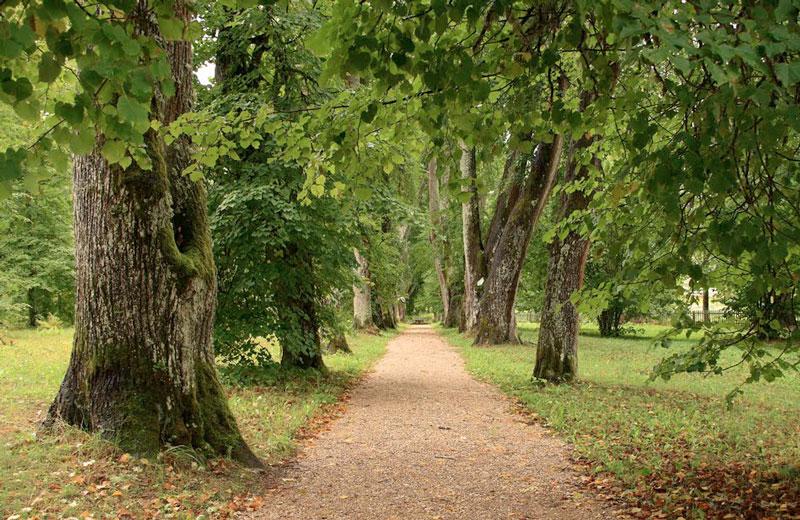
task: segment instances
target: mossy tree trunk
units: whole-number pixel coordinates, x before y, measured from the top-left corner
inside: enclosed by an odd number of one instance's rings
[[[596,152],[590,149],[602,136],[587,131],[575,142],[571,144],[564,176],[564,184],[573,184],[575,189],[561,196],[558,220],[563,223],[570,222],[572,226],[563,241],[557,237],[550,246],[550,252],[544,302],[540,320],[536,362],[533,373],[535,378],[555,383],[567,382],[576,378],[578,369],[577,346],[579,327],[579,313],[572,299],[573,295],[582,288],[586,263],[590,246],[589,239],[576,230],[573,221],[587,211],[593,195],[584,185],[591,177],[592,172],[601,173],[601,164]],[[601,92],[612,94],[619,72],[619,65],[614,61],[610,66],[610,75],[602,80],[609,82],[601,85],[595,76],[591,77],[592,89],[582,90],[580,97],[580,109],[585,112]]]
[[[447,319],[443,322],[443,326],[447,328],[459,328],[460,331],[465,325],[462,319],[463,313],[462,309],[463,295],[460,290],[460,287],[450,286],[448,290],[449,297],[448,302],[449,307],[447,315]]]
[[[372,322],[379,330],[396,329],[396,324],[393,309],[391,305],[384,305],[377,299],[373,299],[372,304]]]
[[[570,299],[573,293],[581,288],[583,281],[584,269],[590,241],[571,231],[564,240],[555,240],[550,246],[550,254],[544,304],[542,309],[534,377],[556,383],[569,381],[577,377],[577,341],[579,322],[579,315],[576,307]]]
[[[535,378],[557,383],[570,381],[577,377],[577,344],[579,324],[579,313],[571,298],[573,294],[582,288],[590,240],[571,228],[564,239],[555,238],[550,247],[550,251],[544,303],[541,313],[536,362],[533,374]],[[565,184],[576,184],[576,189],[561,196],[558,221],[564,223],[587,210],[592,196],[579,185],[590,177],[591,169],[580,156],[595,142],[597,136],[587,133],[571,146],[564,179]],[[586,108],[595,97],[585,91],[582,97],[582,109]],[[590,162],[594,171],[600,171],[600,162],[596,154],[592,153]]]
[[[535,149],[530,171],[517,193],[509,195],[507,213],[490,245],[490,261],[479,305],[475,344],[486,345],[519,342],[514,315],[514,307],[519,279],[532,232],[540,217],[553,186],[561,155],[563,140],[562,135],[554,135],[551,143],[539,143]]]
[[[140,171],[135,165],[125,169],[109,166],[98,152],[104,137],[98,136],[96,152],[74,159],[74,219],[76,254],[76,308],[74,345],[67,372],[48,414],[47,425],[58,419],[116,441],[124,450],[151,455],[167,445],[185,445],[210,455],[228,455],[253,467],[261,464],[243,441],[216,373],[211,338],[217,293],[204,186],[180,175],[189,158],[189,142],[183,139],[166,149],[157,133],[151,131],[146,137],[147,150],[153,162],[153,171]],[[191,45],[185,42],[165,44],[170,58],[177,91],[173,98],[156,103],[161,121],[167,124],[190,107],[192,100]],[[141,0],[131,15],[143,34],[156,35],[157,25],[147,14],[147,3]],[[188,18],[184,5],[179,11]]]

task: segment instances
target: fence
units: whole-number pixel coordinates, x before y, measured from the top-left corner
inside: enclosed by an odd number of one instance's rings
[[[690,313],[691,317],[694,322],[710,322],[708,323],[719,322],[725,320],[735,319],[738,318],[729,311],[710,311],[704,312],[701,310],[691,310]]]
[[[540,313],[538,311],[534,311],[530,310],[531,311],[515,311],[515,317],[517,323],[526,322],[539,322]]]
[[[689,313],[693,321],[699,323],[704,322],[713,323],[728,320],[737,320],[742,318],[734,315],[731,311],[721,311],[723,310],[709,311],[704,315],[703,310],[691,310]],[[530,310],[528,311],[515,311],[515,316],[517,323],[528,322],[538,322],[541,314],[537,311]],[[630,321],[637,322],[648,322],[652,320],[644,319],[635,319]]]

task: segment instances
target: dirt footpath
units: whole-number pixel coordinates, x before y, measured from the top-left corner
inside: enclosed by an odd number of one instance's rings
[[[536,425],[527,425],[509,410],[509,403],[494,387],[478,382],[466,373],[461,356],[428,326],[412,326],[389,343],[387,353],[377,364],[373,372],[354,390],[344,415],[300,454],[296,463],[284,475],[281,487],[264,497],[267,505],[252,518],[275,519],[571,519],[614,518],[611,507],[576,485],[576,476],[570,469],[565,445]]]

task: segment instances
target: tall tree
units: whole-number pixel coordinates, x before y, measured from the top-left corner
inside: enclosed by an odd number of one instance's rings
[[[369,267],[367,259],[360,253],[358,249],[354,248],[354,254],[356,261],[356,280],[353,286],[353,321],[355,330],[371,330],[374,326],[372,315],[372,297],[371,292]]]
[[[579,323],[579,314],[573,298],[583,285],[585,268],[590,246],[588,227],[578,225],[584,218],[592,198],[592,190],[588,186],[601,171],[601,163],[595,148],[602,138],[601,134],[606,111],[592,109],[601,96],[609,96],[613,94],[619,74],[619,63],[607,60],[599,61],[603,70],[591,67],[592,59],[583,49],[588,36],[585,30],[577,48],[584,52],[582,62],[584,66],[579,106],[581,113],[593,115],[592,124],[594,128],[586,130],[577,141],[571,143],[564,178],[565,189],[561,196],[557,218],[560,225],[567,226],[566,237],[556,236],[550,245],[547,281],[540,321],[534,377],[552,382],[570,381],[577,376],[577,347]],[[601,34],[593,38],[597,47],[607,50],[606,40]]]
[[[186,445],[211,454],[228,454],[249,465],[261,465],[241,437],[216,373],[211,339],[215,307],[216,283],[204,187],[181,174],[190,159],[188,138],[178,139],[168,147],[152,128],[145,133],[144,146],[152,168],[148,171],[137,163],[109,164],[100,149],[108,145],[108,136],[98,135],[93,153],[75,158],[73,171],[77,293],[74,347],[66,375],[49,412],[48,424],[59,419],[113,439],[126,449],[151,455],[165,445]],[[180,40],[165,42],[152,15],[152,4],[140,0],[121,22],[111,17],[107,27],[119,30],[132,29],[136,41],[159,43],[167,56],[175,86],[172,94],[153,86],[152,93],[152,119],[166,125],[192,106],[192,51],[190,43]],[[187,24],[190,16],[186,3],[175,4],[179,23]]]
[[[491,259],[479,306],[475,344],[495,344],[519,341],[515,328],[514,307],[519,280],[533,229],[543,211],[556,177],[563,145],[563,135],[552,135],[548,142],[541,142],[535,148],[530,170],[517,196],[508,198],[507,218],[492,248]]]
[[[480,206],[477,179],[476,156],[475,148],[460,142],[461,153],[460,166],[462,185],[462,191],[465,200],[462,201],[462,228],[464,259],[464,287],[463,310],[465,318],[465,329],[469,331],[473,330],[477,323],[479,295],[479,284],[484,277],[485,265],[483,255],[483,243],[481,233],[481,225]]]
[[[576,230],[570,230],[563,240],[557,237],[551,243],[544,302],[541,315],[534,377],[552,382],[570,381],[577,376],[577,342],[579,322],[578,310],[572,299],[575,292],[581,289],[590,242],[588,238]],[[580,164],[575,150],[585,149],[592,143],[592,136],[585,135],[571,146],[570,156],[564,177],[565,184],[579,183],[589,178],[589,166]],[[558,218],[562,222],[588,207],[590,196],[580,187],[568,194],[562,194]],[[599,169],[599,159],[592,156],[593,168]]]
[[[218,349],[230,361],[268,363],[267,354],[252,338],[262,336],[276,337],[281,349],[281,366],[323,369],[321,330],[341,330],[340,317],[333,305],[337,291],[350,282],[353,262],[349,253],[356,237],[351,233],[356,209],[346,200],[319,192],[312,202],[303,199],[303,191],[308,191],[306,167],[296,159],[301,149],[310,149],[310,140],[303,135],[303,143],[286,144],[269,131],[255,127],[250,120],[237,126],[248,134],[229,143],[236,156],[224,156],[205,174],[211,177],[212,219],[221,290],[218,324]],[[212,2],[203,13],[204,23],[219,36],[208,46],[218,67],[215,85],[203,92],[203,110],[217,118],[236,117],[259,110],[272,112],[275,123],[293,125],[301,112],[330,96],[317,85],[320,61],[305,48],[305,35],[320,22],[320,13],[311,5],[293,4],[283,11],[276,6],[232,10]]]
[[[441,216],[441,208],[439,190],[439,178],[437,172],[437,158],[430,158],[427,168],[428,184],[428,204],[430,224],[429,240],[433,251],[433,259],[442,305],[442,323],[446,325],[451,322],[450,311],[450,291],[444,256],[441,243],[442,238],[440,234],[442,229]]]

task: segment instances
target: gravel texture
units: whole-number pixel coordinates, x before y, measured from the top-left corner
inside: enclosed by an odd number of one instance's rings
[[[612,507],[579,487],[575,473],[571,469],[566,446],[540,426],[528,423],[510,411],[510,403],[492,386],[476,381],[466,372],[460,355],[428,326],[412,326],[389,343],[386,355],[377,363],[372,373],[354,390],[343,416],[331,423],[330,428],[305,447],[283,476],[281,484],[265,497],[266,506],[251,518],[278,519],[573,519],[614,518]]]

